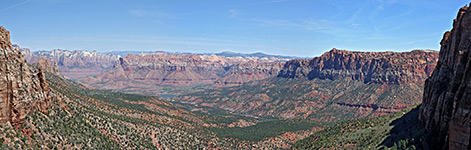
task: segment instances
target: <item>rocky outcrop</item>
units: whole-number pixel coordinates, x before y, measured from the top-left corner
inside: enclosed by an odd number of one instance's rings
[[[276,117],[284,119],[311,119],[326,122],[334,122],[354,118],[360,118],[390,114],[418,104],[422,101],[423,84],[427,77],[432,73],[438,58],[438,52],[417,50],[399,53],[393,52],[354,52],[334,49],[318,57],[308,60],[292,60],[287,62],[279,73],[277,78],[270,78],[248,83],[243,86],[239,86],[202,91],[174,97],[173,100],[197,106],[221,108],[230,112],[253,116],[263,116]]]
[[[432,72],[435,67],[438,56],[438,52],[432,51],[415,50],[410,52],[404,52],[400,53],[394,52],[356,52],[341,50],[337,50],[335,48],[319,57],[316,57],[310,60],[293,60],[289,61],[285,64],[278,77],[291,78],[298,78],[307,77],[311,79],[317,78],[322,79],[329,79],[350,78],[354,80],[360,80],[364,82],[395,84],[406,83],[422,83]]]
[[[33,70],[26,62],[23,56],[17,48],[12,47],[9,37],[9,32],[4,28],[0,26],[0,105],[0,124],[4,124],[8,122],[15,124],[21,123],[25,118],[27,114],[38,110],[43,112],[47,112],[47,108],[50,98],[49,92],[50,90],[45,78],[44,69],[46,69],[41,64],[37,70]]]
[[[85,51],[77,50],[73,51],[63,50],[39,51],[31,53],[29,49],[25,48],[20,48],[20,50],[26,59],[30,63],[36,63],[42,58],[56,62],[60,73],[69,78],[75,80],[86,77],[91,76],[95,76],[99,74],[103,73],[111,69],[120,56],[113,54],[107,54],[101,53],[94,51]]]
[[[11,49],[12,48],[11,44],[12,46],[10,39],[10,35],[9,31],[7,31],[4,27],[0,27],[0,48],[3,49],[9,49],[7,48]]]
[[[213,84],[220,86],[237,85],[241,85],[254,80],[260,80],[275,76],[278,74],[284,62],[265,61],[249,60],[251,61],[244,62],[226,67],[225,74],[216,80]]]
[[[88,77],[79,81],[92,87],[108,89],[132,89],[136,91],[141,90],[140,92],[147,91],[146,93],[140,93],[138,94],[161,93],[163,88],[181,87],[185,88],[204,85],[227,86],[240,85],[253,80],[259,80],[271,77],[276,76],[284,62],[264,60],[252,57],[228,57],[212,55],[182,54],[176,54],[161,52],[154,53],[142,53],[138,55],[134,55],[130,54],[127,56],[119,59],[112,70],[99,75],[95,77]]]
[[[464,7],[459,10],[457,17],[453,22],[453,29],[445,33],[441,42],[441,46],[439,59],[436,68],[429,79],[425,83],[423,103],[420,108],[419,119],[424,125],[426,129],[431,132],[432,138],[428,144],[434,147],[442,149],[471,149],[470,141],[471,131],[471,126],[470,122],[471,118],[471,60],[471,13],[468,7]]]

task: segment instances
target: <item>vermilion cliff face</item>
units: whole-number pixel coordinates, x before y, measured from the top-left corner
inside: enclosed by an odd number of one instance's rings
[[[432,134],[433,140],[428,144],[445,149],[471,149],[470,141],[471,131],[471,126],[470,122],[471,118],[471,58],[471,13],[468,7],[464,7],[459,10],[457,17],[453,22],[453,29],[449,32],[445,33],[441,42],[440,54],[437,66],[430,78],[426,81],[424,93],[423,103],[420,109],[419,119]]]
[[[154,53],[144,53],[137,55],[129,55],[120,59],[111,70],[95,77],[86,78],[80,81],[93,87],[108,89],[130,89],[140,92],[144,91],[143,94],[163,92],[162,87],[188,87],[204,85],[229,86],[243,84],[250,81],[264,79],[268,77],[276,76],[284,62],[271,61],[267,61],[249,58],[228,57],[212,55],[182,54],[171,54],[163,52],[158,52]]]
[[[28,113],[38,110],[46,113],[50,97],[49,92],[50,90],[46,81],[43,70],[48,65],[44,66],[46,60],[41,60],[42,65],[39,65],[39,70],[33,70],[26,62],[23,56],[18,49],[11,46],[10,37],[10,33],[4,28],[0,26],[0,124],[3,124],[7,122],[14,124],[21,123]]]
[[[294,60],[287,62],[277,77],[296,78],[307,77],[311,79],[315,78],[324,79],[329,79],[350,78],[356,80],[360,80],[365,82],[394,84],[407,83],[422,83],[432,72],[435,67],[438,56],[438,53],[434,51],[428,51],[416,50],[409,52],[398,53],[394,52],[356,52],[341,50],[334,49],[335,48],[319,57],[316,57],[310,60]]]

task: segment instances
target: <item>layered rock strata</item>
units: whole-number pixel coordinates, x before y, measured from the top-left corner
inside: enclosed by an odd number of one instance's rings
[[[416,50],[409,52],[356,52],[334,49],[318,57],[308,60],[292,60],[287,62],[279,73],[277,77],[251,82],[241,86],[207,90],[175,97],[176,101],[191,104],[195,106],[214,107],[224,109],[231,112],[245,115],[277,117],[285,119],[312,119],[325,122],[342,121],[346,119],[378,116],[393,113],[415,105],[422,101],[423,83],[434,68],[438,59],[438,51],[430,51]]]
[[[438,56],[438,53],[434,51],[430,51],[416,50],[409,52],[395,53],[397,52],[357,52],[341,50],[334,49],[318,57],[308,60],[293,60],[289,61],[285,64],[278,77],[291,78],[298,78],[307,77],[311,79],[317,78],[322,79],[329,79],[333,80],[341,78],[350,78],[356,80],[360,80],[365,82],[394,84],[409,83],[422,83],[432,72],[435,67]]]
[[[144,91],[149,90],[159,92],[159,88],[178,87],[189,87],[206,85],[223,86],[231,86],[243,84],[253,80],[260,80],[277,75],[284,62],[261,60],[254,58],[228,57],[212,55],[182,54],[174,54],[162,52],[154,53],[142,53],[138,55],[134,55],[130,54],[127,56],[119,59],[112,70],[99,75],[95,77],[90,77],[80,80],[81,82],[94,87],[108,89],[133,89]]]
[[[2,27],[0,27],[0,124],[4,124],[8,122],[15,124],[21,123],[28,114],[34,111],[38,110],[43,112],[47,112],[47,107],[50,100],[49,90],[50,90],[45,78],[44,69],[44,65],[40,65],[37,70],[32,69],[26,62],[23,56],[20,52],[18,48],[13,48],[9,39],[10,35],[9,31]],[[46,61],[42,60],[43,64]]]
[[[61,50],[43,51],[39,51],[31,53],[29,49],[25,48],[20,48],[20,50],[25,57],[26,60],[30,63],[36,63],[42,58],[56,62],[60,73],[69,78],[75,80],[86,77],[91,76],[95,76],[99,74],[103,73],[111,69],[114,65],[114,64],[120,57],[119,55],[111,54],[107,54],[101,53],[94,51],[85,51],[77,50],[73,51]]]

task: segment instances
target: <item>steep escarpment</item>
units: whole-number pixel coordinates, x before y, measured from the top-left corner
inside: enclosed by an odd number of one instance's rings
[[[243,58],[241,57],[228,57],[212,55],[182,54],[174,54],[162,52],[154,53],[142,53],[138,55],[129,55],[119,59],[112,70],[99,75],[95,77],[88,77],[79,81],[93,87],[105,89],[115,89],[126,92],[152,95],[165,94],[177,94],[181,91],[187,91],[192,88],[206,86],[227,86],[240,85],[253,80],[258,80],[276,76],[282,66],[283,62],[263,60],[252,57]]]
[[[120,56],[113,54],[107,54],[101,53],[94,51],[85,51],[77,50],[73,51],[63,50],[39,51],[31,53],[29,49],[25,48],[20,48],[20,50],[25,57],[25,58],[29,63],[33,63],[37,62],[42,58],[50,60],[52,62],[56,62],[59,69],[60,73],[69,78],[75,80],[86,77],[98,75],[111,69]],[[19,47],[15,45],[14,47]]]
[[[308,60],[292,60],[287,62],[276,77],[255,81],[239,86],[206,90],[175,97],[174,100],[198,106],[220,108],[235,113],[252,116],[276,117],[286,119],[310,119],[325,122],[334,122],[354,118],[360,118],[390,114],[418,104],[422,99],[423,84],[435,65],[438,57],[438,52],[432,51],[415,51],[399,53],[389,52],[353,52],[334,49],[321,56]]]
[[[244,62],[226,67],[225,68],[225,74],[219,78],[215,81],[214,80],[214,84],[218,86],[237,85],[241,85],[250,81],[255,80],[260,80],[271,77],[275,76],[278,74],[283,63],[279,62],[265,61],[249,60],[251,61]]]
[[[460,9],[456,18],[453,22],[453,29],[445,33],[441,42],[440,56],[436,68],[429,79],[425,83],[423,103],[420,109],[419,119],[432,134],[432,139],[428,144],[445,149],[471,149],[471,125],[468,120],[471,120],[471,77],[471,52],[471,31],[470,27],[471,19],[471,13],[468,7],[464,7]]]
[[[359,80],[365,82],[393,84],[408,83],[422,83],[432,72],[435,67],[438,56],[438,53],[433,51],[428,51],[416,50],[409,52],[398,53],[394,52],[356,52],[341,50],[337,50],[335,48],[319,57],[316,57],[310,60],[296,60],[288,61],[277,77],[292,78],[298,78],[307,77],[311,79],[317,78],[322,79],[329,79],[350,78],[354,80]]]
[[[0,124],[4,124],[7,122],[14,124],[18,124],[24,121],[25,117],[32,112],[38,110],[43,112],[47,112],[47,107],[51,97],[49,92],[50,90],[45,78],[44,69],[45,69],[43,65],[39,65],[37,70],[31,68],[26,62],[23,56],[17,48],[13,48],[10,41],[10,33],[4,28],[0,26]]]

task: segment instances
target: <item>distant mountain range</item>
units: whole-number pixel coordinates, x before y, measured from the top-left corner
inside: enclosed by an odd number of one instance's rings
[[[163,52],[157,52],[155,53],[143,53],[136,55],[131,54],[121,58],[119,60],[111,70],[95,77],[90,77],[84,78],[79,81],[93,87],[104,89],[111,89],[126,92],[150,95],[174,94],[179,94],[197,91],[208,88],[213,88],[223,86],[230,86],[241,85],[250,81],[263,79],[277,75],[284,62],[282,62],[283,58],[273,57],[264,59],[259,57],[248,57],[244,58],[238,57],[229,57],[213,55],[189,54],[175,54]]]
[[[274,55],[266,54],[261,52],[251,53],[250,54],[244,53],[239,53],[227,51],[223,51],[225,52],[215,53],[196,53],[176,52],[167,52],[165,53],[174,54],[189,54],[208,55],[212,55],[228,57],[244,57],[242,58],[249,57],[257,57],[261,58],[266,57],[271,57],[282,58],[287,60],[294,59],[308,59],[309,57],[286,56],[280,55]],[[158,51],[113,51],[109,52],[106,52],[106,53],[118,55],[123,56],[123,57],[129,54],[137,55],[141,53],[151,53],[160,52]]]
[[[174,95],[182,92],[187,93],[196,90],[187,90],[199,86],[205,88],[210,87],[210,85],[221,86],[229,86],[240,85],[253,80],[258,80],[277,75],[284,62],[298,57],[281,56],[269,55],[261,53],[246,54],[227,52],[212,54],[169,53],[160,51],[154,52],[119,51],[119,52],[102,53],[94,51],[87,51],[77,50],[73,51],[63,50],[41,51],[31,52],[26,48],[21,48],[15,45],[22,53],[27,61],[31,63],[37,62],[41,58],[48,59],[53,63],[57,63],[60,73],[69,78],[89,85],[96,88],[113,89],[121,91],[135,93],[151,95]],[[125,69],[123,74],[117,74],[120,67]],[[146,83],[155,83],[155,85],[148,87]],[[148,64],[161,65],[161,67],[151,66]]]
[[[106,54],[94,51],[84,51],[78,50],[74,51],[62,50],[42,51],[38,51],[31,53],[29,49],[25,48],[20,48],[16,45],[13,47],[18,47],[25,58],[29,63],[34,63],[42,58],[50,60],[53,63],[57,63],[60,73],[71,79],[75,80],[86,77],[91,76],[95,76],[104,72],[112,68],[120,56],[113,54]]]
[[[217,53],[213,53],[213,54],[218,56],[233,57],[261,57],[259,58],[268,57],[273,57],[284,58],[288,60],[293,59],[307,59],[310,57],[301,57],[291,56],[275,55],[271,55],[260,52],[253,53],[247,54],[242,53],[238,53],[227,51],[223,51],[225,52]]]

